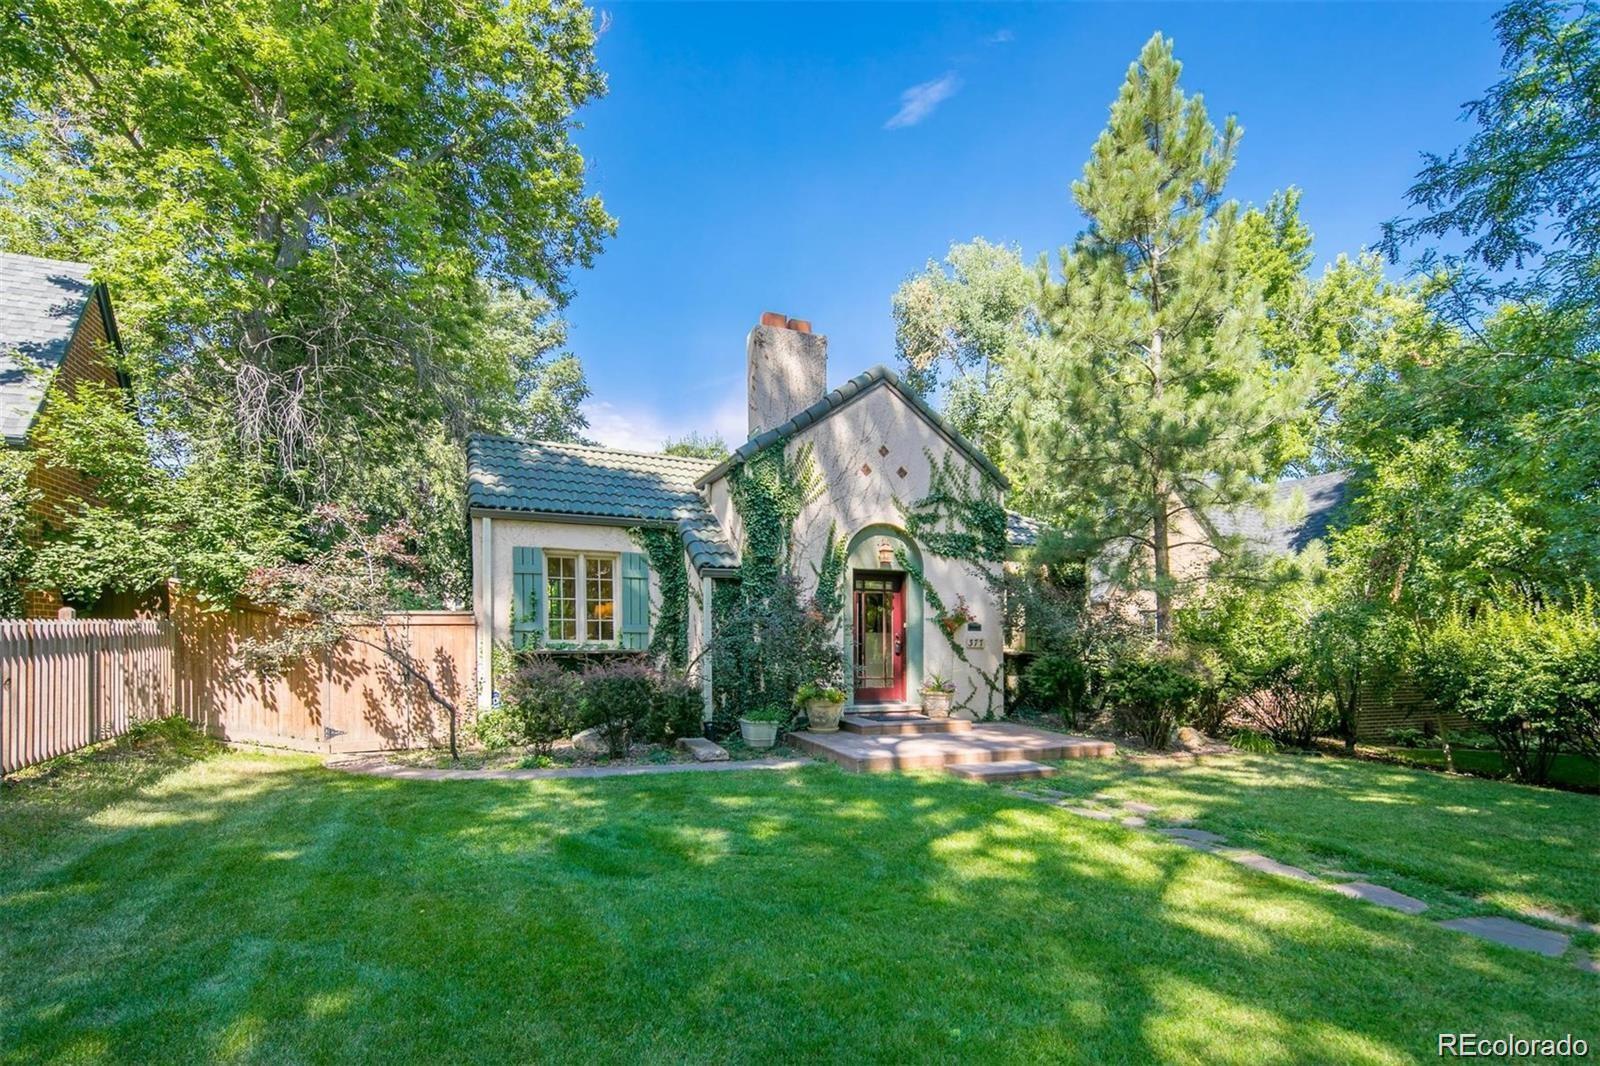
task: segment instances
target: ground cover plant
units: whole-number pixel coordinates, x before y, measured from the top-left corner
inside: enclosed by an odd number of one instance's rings
[[[25,837],[7,837],[0,931],[0,1057],[7,1061],[380,1059],[743,1060],[778,1049],[790,1060],[1308,1061],[1399,1062],[1432,1058],[1437,1031],[1581,1032],[1593,1023],[1597,979],[1566,964],[1493,946],[1407,918],[988,788],[939,777],[845,774],[833,768],[557,781],[398,781],[332,772],[308,757],[227,753],[177,769]],[[1246,775],[1187,791],[1206,817],[1244,822],[1291,790],[1320,792],[1327,831],[1374,855],[1415,851],[1419,866],[1449,855],[1462,886],[1527,892],[1565,908],[1592,911],[1593,799],[1338,762],[1331,776],[1295,779],[1300,760],[1239,762]],[[1074,787],[1128,789],[1113,766],[1079,768]],[[28,817],[41,791],[11,786],[0,823]],[[1478,838],[1440,832],[1439,788]],[[1310,800],[1298,806],[1283,837],[1315,828]],[[1182,774],[1139,776],[1148,795],[1185,779]]]

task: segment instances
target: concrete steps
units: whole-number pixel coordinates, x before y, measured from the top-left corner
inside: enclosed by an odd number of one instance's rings
[[[861,735],[873,736],[968,732],[973,724],[968,720],[955,718],[933,719],[920,714],[907,712],[889,715],[881,714],[847,714],[841,717],[840,726],[844,730]]]
[[[812,755],[832,761],[851,771],[876,772],[895,770],[936,770],[952,765],[1007,762],[1044,762],[1075,758],[1107,757],[1115,753],[1112,743],[1009,723],[974,723],[959,719],[967,728],[937,729],[913,722],[917,730],[911,733],[861,733],[850,731],[822,734],[801,731],[788,734],[788,742]]]
[[[947,764],[945,772],[964,779],[992,783],[1049,777],[1057,773],[1057,768],[1029,760]]]

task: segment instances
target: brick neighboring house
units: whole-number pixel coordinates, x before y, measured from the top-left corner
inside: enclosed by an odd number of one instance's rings
[[[128,380],[116,365],[122,350],[106,286],[90,280],[88,264],[0,252],[0,433],[7,449],[31,449],[31,437],[39,417],[54,395],[73,395],[80,383],[95,382],[127,388]],[[49,526],[75,501],[89,497],[93,488],[72,471],[46,466],[42,459],[34,461],[28,481],[40,497],[35,507],[40,525]],[[62,602],[51,590],[28,588],[24,598],[24,613],[29,617],[53,617]]]

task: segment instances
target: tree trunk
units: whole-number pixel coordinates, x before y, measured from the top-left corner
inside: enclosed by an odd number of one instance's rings
[[[1158,642],[1164,645],[1170,641],[1172,598],[1170,582],[1169,532],[1166,496],[1157,494],[1153,530],[1153,561],[1156,609],[1155,618],[1155,629]]]

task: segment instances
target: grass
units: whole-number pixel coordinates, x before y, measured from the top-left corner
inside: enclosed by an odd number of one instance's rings
[[[1600,797],[1421,771],[1344,758],[1281,755],[1231,757],[1153,766],[1118,760],[1067,763],[1057,778],[1029,785],[1086,797],[1096,794],[1153,804],[1169,817],[1183,819],[1280,860],[1314,870],[1354,873],[1428,901],[1442,918],[1481,913],[1513,913],[1539,907],[1600,922]]]
[[[1562,753],[1555,756],[1550,767],[1550,783],[1554,785],[1589,791],[1600,791],[1600,761],[1583,755]],[[1511,772],[1502,755],[1494,750],[1454,748],[1451,753],[1456,771],[1494,778],[1508,778]],[[1408,763],[1428,768],[1441,769],[1445,766],[1444,752],[1437,748],[1409,748],[1394,746],[1373,746],[1374,750],[1403,764]]]
[[[1600,981],[1563,962],[1506,950],[1309,886],[1273,879],[1145,835],[949,778],[845,774],[835,769],[540,781],[401,781],[335,773],[306,758],[226,752],[93,791],[30,783],[5,789],[0,825],[25,818],[39,831],[5,837],[0,914],[0,1057],[7,1061],[560,1060],[992,1060],[1241,1062],[1294,1061],[1399,1062],[1433,1059],[1437,1032],[1600,1035],[1594,1023]],[[1575,907],[1596,885],[1568,872],[1578,849],[1593,871],[1596,799],[1341,762],[1334,777],[1295,759],[1255,759],[1214,781],[1233,800],[1207,800],[1199,773],[1072,767],[1068,787],[1168,796],[1227,829],[1251,824],[1244,797],[1299,812],[1310,800],[1279,791],[1273,773],[1322,789],[1331,811],[1357,819],[1345,836],[1377,831],[1372,851],[1427,837],[1406,824],[1434,798],[1475,811],[1480,837],[1494,844],[1536,825],[1535,839],[1504,855],[1487,846],[1470,860],[1484,886],[1513,884],[1524,861],[1555,872],[1551,899]]]

